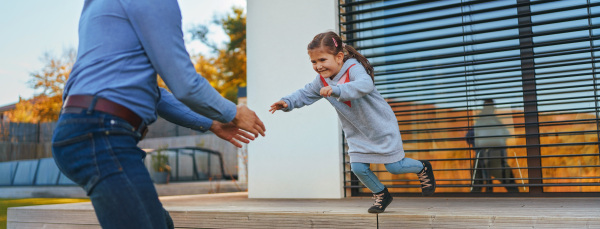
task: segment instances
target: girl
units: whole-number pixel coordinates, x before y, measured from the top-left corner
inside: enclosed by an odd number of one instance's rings
[[[337,112],[349,147],[348,153],[350,157],[351,169],[361,182],[374,193],[375,203],[368,209],[369,213],[382,213],[393,199],[387,189],[378,179],[370,169],[370,163],[384,163],[386,168],[391,174],[416,173],[420,181],[423,195],[429,196],[434,193],[436,185],[431,165],[428,161],[419,161],[405,157],[402,142],[395,115],[390,106],[378,92],[374,85],[374,70],[367,59],[350,46],[343,44],[341,39],[335,32],[327,32],[316,35],[308,45],[308,53],[314,69],[319,75],[304,87],[272,104],[269,111],[273,113],[277,110],[287,111],[312,104],[322,98],[326,99],[333,105]]]

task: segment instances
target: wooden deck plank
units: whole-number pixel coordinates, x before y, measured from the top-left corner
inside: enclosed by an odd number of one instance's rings
[[[378,228],[442,228],[600,228],[600,198],[425,198],[406,198],[396,197],[384,214],[369,214],[366,210],[372,203],[371,198],[319,199],[248,199],[246,193],[228,193],[220,194],[161,197],[161,201],[173,218],[177,228]],[[73,225],[73,228],[86,228],[90,225],[98,225],[90,202],[77,204],[51,205],[10,208],[8,214],[9,228],[27,228],[31,225],[45,225],[49,228],[58,225]]]
[[[48,229],[103,229],[98,225],[93,225],[71,224],[60,224],[38,223],[26,223],[16,222],[12,222],[7,225],[7,229],[41,229],[39,228]]]
[[[581,228],[600,227],[600,198],[448,198],[412,198],[400,200],[406,203],[403,209],[392,208],[379,216],[379,228],[396,228],[400,226],[410,228],[519,228]]]
[[[387,216],[383,214],[379,216],[379,228],[383,229],[390,228],[566,228],[591,228],[593,227],[600,228],[600,218],[574,218],[562,217],[558,218],[550,217],[505,217],[483,216],[478,216],[474,215],[470,216],[441,216],[437,215],[434,217],[412,216]]]
[[[67,222],[70,224],[93,225],[97,225],[98,222],[90,202],[84,202],[82,203],[49,205],[28,206],[24,207],[9,208],[7,215],[8,222],[33,223],[39,223],[62,224]]]
[[[270,228],[274,227],[287,228],[376,228],[377,224],[377,219],[375,215],[357,216],[342,214],[315,214],[259,212],[255,213],[251,212],[229,212],[225,213],[195,212],[189,212],[184,215],[175,211],[171,213],[177,227],[204,228]]]

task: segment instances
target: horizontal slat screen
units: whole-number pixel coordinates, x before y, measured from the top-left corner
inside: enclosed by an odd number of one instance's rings
[[[600,0],[537,1],[533,0],[474,1],[458,0],[433,1],[417,0],[413,1],[397,0],[376,1],[340,0],[340,33],[347,44],[352,45],[371,62],[375,69],[375,86],[393,108],[397,117],[407,157],[430,160],[433,164],[438,186],[437,193],[472,195],[550,195],[558,193],[600,194],[600,155],[598,147],[599,125],[597,65],[595,56],[600,50]],[[371,165],[371,168],[392,192],[405,195],[420,194],[420,186],[414,174],[393,175],[386,171],[384,165]],[[348,195],[366,195],[370,193],[350,171],[347,163],[345,185]],[[473,130],[472,138],[467,137],[468,130]]]

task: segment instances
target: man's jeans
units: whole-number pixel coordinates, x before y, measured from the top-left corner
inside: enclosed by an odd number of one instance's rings
[[[124,120],[115,116],[95,111],[88,114],[85,110],[80,114],[74,114],[66,113],[61,115],[54,133],[52,144],[53,156],[59,168],[64,174],[83,188],[87,193],[91,200],[100,224],[104,228],[167,228],[167,221],[171,219],[163,208],[149,174],[142,161],[146,153],[136,146],[142,135]]]
[[[370,169],[370,164],[366,163],[358,163],[354,162],[356,163],[351,163],[351,169],[361,182],[374,193],[378,193],[384,190],[385,186],[381,183],[377,177]],[[385,164],[386,169],[393,174],[416,173],[420,172],[423,168],[423,165],[420,161],[409,158],[403,158],[402,160],[393,163]]]

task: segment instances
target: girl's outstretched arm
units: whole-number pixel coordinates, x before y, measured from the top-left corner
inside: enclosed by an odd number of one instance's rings
[[[281,100],[277,102],[276,102],[270,106],[270,108],[269,112],[271,112],[273,114],[276,110],[280,110],[288,107],[287,103],[282,100]]]
[[[318,75],[313,81],[305,85],[305,87],[296,91],[289,95],[284,97],[270,106],[269,112],[273,113],[278,110],[283,110],[281,111],[287,112],[297,108],[312,104],[322,98],[319,93],[320,88],[322,84]]]

